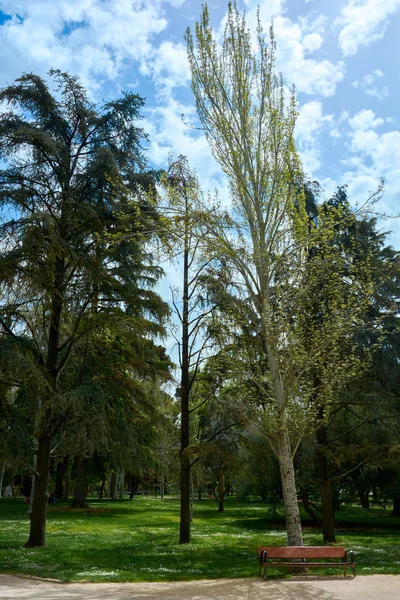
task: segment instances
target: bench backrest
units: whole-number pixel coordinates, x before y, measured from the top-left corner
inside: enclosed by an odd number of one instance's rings
[[[263,546],[258,548],[258,555],[260,556],[262,552],[267,551],[267,558],[341,558],[341,559],[345,557],[345,547],[321,547],[303,546],[269,547]]]

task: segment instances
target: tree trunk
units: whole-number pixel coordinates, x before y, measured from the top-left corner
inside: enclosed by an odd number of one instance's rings
[[[322,526],[322,521],[321,519],[314,510],[310,504],[309,497],[309,491],[307,488],[303,488],[301,495],[303,506],[304,509],[311,518],[312,520],[315,525]]]
[[[115,499],[116,479],[116,473],[114,472],[112,472],[109,481],[109,498],[113,499],[114,500]]]
[[[317,439],[318,441],[317,452],[320,486],[321,499],[322,505],[322,516],[323,536],[324,542],[336,542],[335,531],[335,519],[333,507],[333,499],[331,481],[329,475],[329,469],[327,453],[327,434],[325,425],[323,423],[317,430]]]
[[[77,467],[72,504],[71,503],[72,508],[88,508],[87,498],[88,488],[87,467],[89,462],[87,458],[83,458],[79,463]]]
[[[106,481],[106,473],[103,473],[101,483],[101,487],[99,497],[101,499],[103,499],[104,489]]]
[[[280,471],[285,512],[287,536],[287,544],[290,546],[303,546],[301,523],[298,504],[293,460],[288,432],[284,422],[278,438],[278,456]]]
[[[120,476],[120,483],[119,481],[120,492],[119,496],[121,500],[123,499],[124,487],[124,472],[122,469]]]
[[[181,436],[180,459],[180,484],[181,492],[180,515],[180,536],[179,543],[184,544],[190,542],[190,467],[190,459],[187,452],[190,440],[189,425],[189,396],[190,392],[189,385],[189,309],[188,286],[189,260],[188,235],[188,224],[186,221],[185,234],[184,263],[183,299],[182,318],[182,345],[181,368]]]
[[[392,515],[395,516],[400,516],[400,491],[397,491],[394,495],[393,504],[393,508]]]
[[[63,485],[64,477],[66,473],[68,467],[69,457],[64,457],[62,462],[58,462],[56,472],[55,490],[54,494],[56,499],[61,500],[63,497],[63,493],[64,489]]]
[[[3,481],[5,472],[6,464],[6,460],[4,460],[0,476],[0,498],[2,497],[2,493]]]
[[[118,467],[117,467],[115,472],[112,477],[111,484],[111,496],[112,500],[116,500],[117,496],[119,477],[120,468]]]
[[[218,502],[218,512],[222,513],[223,511],[224,513],[224,508],[225,486],[225,476],[222,470],[219,470],[218,475],[218,490],[216,495]]]
[[[68,502],[69,496],[69,492],[70,480],[71,470],[72,466],[70,457],[69,459],[68,457],[68,462],[66,470],[63,493],[63,501]]]
[[[163,501],[164,497],[164,489],[165,491],[164,484],[164,473],[162,469],[160,477],[160,497]]]
[[[286,520],[287,540],[289,546],[303,546],[301,523],[298,504],[293,458],[287,424],[286,403],[287,400],[283,386],[279,365],[274,352],[269,343],[269,333],[266,328],[264,332],[269,368],[272,378],[275,403],[279,413],[279,430],[275,438],[276,448],[276,452],[279,464],[282,489]],[[267,326],[268,318],[264,322],[264,328]]]
[[[140,478],[133,475],[130,479],[130,499],[134,499],[133,498],[138,489],[140,482]]]
[[[37,459],[33,493],[32,511],[30,517],[30,531],[28,541],[24,547],[41,547],[46,545],[46,524],[48,500],[48,487],[50,466],[51,454],[51,437],[48,435],[43,435],[37,438]]]

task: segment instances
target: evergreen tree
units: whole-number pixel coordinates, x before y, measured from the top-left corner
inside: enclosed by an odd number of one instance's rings
[[[113,344],[118,339],[133,349],[134,361],[150,371],[152,358],[146,359],[151,337],[162,332],[161,319],[169,310],[152,288],[160,274],[160,269],[154,267],[147,249],[157,216],[146,192],[154,190],[154,174],[146,170],[141,144],[145,134],[136,124],[143,101],[141,97],[131,93],[97,108],[89,99],[77,78],[52,70],[49,75],[58,88],[52,93],[45,81],[33,74],[26,74],[0,92],[0,101],[8,103],[9,110],[0,117],[0,197],[3,219],[0,231],[0,277],[2,288],[0,311],[0,366],[2,379],[20,387],[29,398],[35,411],[34,430],[37,456],[30,533],[27,546],[41,546],[45,544],[48,480],[53,438],[68,418],[75,400],[85,398],[89,401],[101,392],[98,377],[107,375],[89,367],[98,361],[89,358],[101,355],[104,348],[117,352]],[[125,364],[120,367],[125,376],[127,369]]]

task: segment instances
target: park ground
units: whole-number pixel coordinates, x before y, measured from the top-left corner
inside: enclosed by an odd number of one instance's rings
[[[64,504],[49,508],[46,548],[24,549],[23,544],[27,541],[29,526],[27,508],[22,499],[0,499],[0,573],[53,579],[62,582],[108,583],[137,582],[160,582],[254,578],[258,571],[257,545],[285,545],[286,541],[282,508],[278,505],[276,514],[268,505],[258,502],[240,502],[233,498],[228,498],[225,513],[218,513],[216,500],[208,499],[195,502],[191,545],[179,545],[179,498],[156,499],[145,497],[136,497],[132,500],[115,501],[90,499],[90,509],[76,510]],[[367,510],[354,506],[345,506],[337,515],[337,543],[354,551],[359,575],[400,574],[400,519],[390,516],[390,508],[376,507]],[[324,545],[320,529],[312,526],[303,513],[304,543],[308,545]],[[271,584],[285,575],[285,570],[275,571],[271,571]],[[353,585],[351,578],[345,582],[337,580],[340,585]],[[334,570],[325,573],[318,570],[319,575],[336,575]],[[397,594],[400,599],[400,579]]]

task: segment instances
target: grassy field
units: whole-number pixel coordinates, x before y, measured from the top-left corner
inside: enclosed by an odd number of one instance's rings
[[[136,496],[132,501],[90,500],[90,512],[70,509],[65,504],[49,508],[47,548],[26,550],[22,546],[27,541],[29,524],[26,504],[21,500],[0,499],[0,572],[4,572],[54,578],[65,581],[111,582],[185,580],[230,577],[253,577],[257,575],[257,545],[284,545],[286,540],[282,513],[278,518],[269,516],[267,505],[255,502],[243,504],[228,498],[225,514],[218,513],[216,501],[206,499],[195,504],[191,544],[181,546],[177,543],[179,527],[179,504],[177,499],[157,500]],[[356,507],[347,507],[337,514],[340,521],[337,534],[337,543],[354,550],[359,574],[386,573],[400,573],[400,519],[395,519],[381,509],[362,510]],[[321,531],[304,524],[304,541],[305,545],[323,545]],[[276,575],[282,576],[285,572],[282,568]]]

